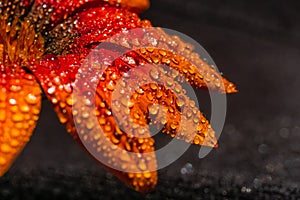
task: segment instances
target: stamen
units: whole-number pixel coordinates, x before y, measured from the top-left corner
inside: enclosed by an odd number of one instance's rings
[[[0,17],[0,63],[10,66],[21,66],[26,65],[26,62],[38,59],[43,55],[44,51],[44,39],[40,33],[36,33],[33,25],[28,20],[22,21],[16,16],[11,21],[8,16],[5,15]]]

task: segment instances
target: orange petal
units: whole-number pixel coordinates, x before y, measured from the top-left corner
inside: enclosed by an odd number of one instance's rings
[[[97,94],[101,96],[109,107],[115,109],[113,112],[118,114],[119,119],[126,119],[130,109],[131,125],[128,129],[121,128],[134,136],[141,137],[140,133],[149,131],[144,128],[136,127],[134,124],[145,126],[150,122],[149,115],[153,115],[157,118],[152,122],[161,129],[163,125],[163,131],[171,136],[193,144],[215,147],[217,143],[215,133],[212,129],[208,121],[202,114],[196,106],[195,102],[189,99],[184,88],[180,85],[179,76],[179,70],[170,70],[164,67],[149,65],[146,60],[136,52],[129,52],[122,57],[115,59],[111,66],[108,66],[104,72],[97,88]],[[151,106],[161,104],[164,108],[159,111],[156,109],[151,109]],[[128,126],[128,120],[119,120],[119,125],[123,126],[124,124]],[[128,78],[121,78],[127,73]],[[126,98],[128,94],[132,97],[130,99]],[[95,59],[94,63],[99,63]]]
[[[149,8],[150,4],[149,0],[103,0],[106,1],[113,5],[120,4],[121,4],[122,7],[129,9],[134,12],[140,12],[145,10]]]
[[[127,48],[131,50],[135,50],[138,54],[146,59],[149,63],[166,65],[176,70],[185,77],[188,82],[195,87],[206,89],[222,93],[236,93],[237,91],[235,85],[222,76],[215,68],[202,59],[198,53],[194,52],[194,47],[190,44],[183,41],[178,37],[169,35],[159,28],[151,28],[151,24],[147,21],[142,21],[142,26],[146,27],[124,33],[118,34],[107,40],[107,41]]]
[[[99,95],[96,95],[96,110],[92,107],[87,106],[86,103],[91,101],[88,96],[82,96],[82,99],[77,99],[73,107],[74,120],[77,122],[77,130],[81,136],[84,146],[89,148],[89,153],[94,152],[94,156],[98,161],[103,162],[104,167],[114,174],[128,185],[137,191],[145,193],[151,191],[157,183],[157,174],[156,170],[157,168],[156,157],[154,151],[154,139],[150,138],[150,134],[145,133],[144,136],[147,138],[141,139],[136,137],[121,130],[114,117],[109,107]],[[92,117],[94,112],[96,117]]]
[[[157,65],[162,64],[169,66],[177,71],[184,76],[189,83],[193,86],[197,88],[203,88],[208,89],[222,93],[235,93],[236,91],[234,84],[230,82],[225,78],[220,75],[216,70],[212,68],[205,62],[198,57],[198,59],[194,58],[190,60],[182,56],[163,49],[149,48],[144,49],[140,49],[136,50],[138,54],[145,58],[149,62]],[[192,61],[196,62],[200,67],[196,67],[192,62]]]
[[[153,84],[145,85],[139,88],[144,92],[137,92],[132,95],[131,101],[133,106],[130,110],[131,117],[135,123],[146,126],[149,122],[149,116],[153,119],[152,123],[158,128],[163,128],[162,132],[181,140],[198,145],[203,145],[212,147],[216,147],[217,141],[216,136],[208,121],[199,110],[196,106],[195,102],[189,99],[189,97],[185,95],[185,90],[177,83],[173,83],[174,87],[168,87],[164,85]],[[120,109],[120,112],[124,111],[126,109]],[[175,88],[180,88],[181,89],[176,91]],[[162,107],[157,106],[162,104]]]
[[[2,176],[9,168],[29,140],[36,125],[40,111],[41,105],[41,92],[40,87],[33,76],[21,70],[18,72],[13,72],[7,68],[6,71],[1,71],[0,74],[0,175]]]

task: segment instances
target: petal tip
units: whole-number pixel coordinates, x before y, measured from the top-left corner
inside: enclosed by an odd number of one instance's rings
[[[128,5],[131,7],[136,8],[139,10],[137,11],[142,11],[146,10],[150,7],[150,3],[149,0],[128,0]]]
[[[227,86],[226,89],[226,93],[229,94],[237,93],[238,91],[238,90],[235,85],[236,84],[234,84],[230,82]]]

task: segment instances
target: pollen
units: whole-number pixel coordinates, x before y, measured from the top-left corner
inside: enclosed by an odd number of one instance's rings
[[[10,18],[6,15],[0,17],[0,62],[6,65],[11,67],[22,66],[26,65],[26,63],[39,59],[43,55],[44,51],[44,39],[40,33],[36,33],[35,30],[34,25],[31,24],[29,20],[21,21],[18,17]]]

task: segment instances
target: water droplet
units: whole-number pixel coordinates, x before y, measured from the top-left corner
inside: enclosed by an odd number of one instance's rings
[[[7,162],[7,161],[4,157],[0,157],[0,165],[2,165],[2,166],[6,164]]]
[[[19,144],[18,140],[11,140],[11,143],[10,143],[12,147],[18,147],[20,143]]]
[[[25,105],[21,105],[23,106],[20,106],[20,110],[23,112],[29,112],[30,109],[29,106]]]
[[[62,124],[65,124],[68,120],[66,117],[61,115],[60,117],[59,115],[59,119]]]
[[[125,148],[127,151],[131,151],[132,148],[131,147],[129,143],[127,141],[125,144]]]
[[[70,106],[72,106],[74,104],[74,100],[71,95],[66,99],[66,103]]]
[[[150,47],[146,49],[149,53],[153,53],[154,52],[154,48]]]
[[[152,94],[150,93],[145,94],[147,95],[147,99],[150,101],[152,101],[154,98]]]
[[[143,89],[139,87],[139,88],[136,89],[136,92],[141,95],[145,94],[144,93],[144,90]]]
[[[91,106],[92,104],[92,103],[89,99],[85,99],[84,102],[86,106]]]
[[[94,126],[94,123],[92,122],[88,122],[86,125],[87,129],[91,130]]]
[[[17,103],[15,99],[9,99],[9,103],[12,105],[16,105],[16,103]]]
[[[62,101],[61,102],[60,100],[59,105],[61,108],[65,108],[66,107],[66,103]]]
[[[13,137],[18,137],[20,134],[20,130],[18,129],[13,128],[11,131],[12,138]]]
[[[160,55],[164,56],[164,58],[167,54],[167,52],[163,50],[159,50]]]
[[[111,81],[107,84],[107,89],[111,91],[115,90],[114,89],[114,83],[115,82]]]
[[[110,132],[112,129],[111,125],[110,124],[106,124],[108,125],[105,125],[104,129],[106,132]]]
[[[53,85],[52,87],[50,87],[47,91],[48,94],[50,95],[54,94],[56,89],[55,88]]]
[[[15,114],[12,116],[12,120],[15,122],[19,122],[24,120],[24,118],[23,114],[21,114],[17,113],[19,114]]]
[[[0,121],[5,121],[6,119],[6,111],[4,110],[0,110]]]
[[[154,105],[149,108],[149,113],[153,115],[154,115],[158,114],[159,108],[158,106]]]
[[[137,113],[134,113],[134,117],[135,119],[139,119],[140,117],[141,116]]]
[[[259,145],[258,150],[259,153],[263,154],[267,154],[269,151],[269,149],[268,145],[264,144],[260,144],[262,145]]]
[[[251,193],[252,189],[251,191],[251,188],[249,188],[245,186],[241,188],[241,192],[244,193]]]
[[[105,106],[105,102],[101,102],[100,105],[101,108],[105,108],[106,104]]]
[[[82,114],[82,117],[86,119],[87,118],[90,116],[88,112],[86,111],[85,110]]]
[[[144,160],[140,160],[142,161],[139,161],[138,166],[140,170],[145,171],[147,168],[146,164]]]
[[[128,165],[127,167],[127,164],[123,163],[121,166],[122,171],[123,170],[127,169]]]
[[[184,165],[181,170],[181,174],[184,175],[188,175],[193,174],[194,171],[193,166],[191,163],[188,163]]]
[[[71,84],[67,84],[65,85],[64,86],[64,90],[68,93],[72,93],[72,88]]]
[[[159,90],[156,95],[157,99],[158,99],[162,98],[163,94],[164,93],[160,90]]]
[[[258,179],[260,178],[256,178],[253,180],[253,184],[255,188],[260,188],[262,185],[262,180]]]
[[[32,104],[36,104],[38,99],[37,98],[36,96],[32,94],[28,94],[25,99],[27,103]]]
[[[151,82],[150,87],[151,89],[155,91],[156,89],[157,91],[157,87],[158,88],[156,84],[152,83]]]
[[[178,65],[179,64],[179,60],[175,57],[173,57],[172,60],[174,64]]]
[[[171,60],[167,58],[163,58],[162,61],[163,64],[169,65],[171,62]]]
[[[184,97],[179,97],[181,98],[177,98],[176,101],[177,106],[180,107],[184,106],[185,102],[185,101]]]
[[[153,80],[155,80],[159,79],[160,75],[160,74],[157,70],[153,69],[151,70],[150,71],[150,75]]]
[[[8,144],[2,144],[1,146],[1,150],[3,153],[7,153],[11,152],[12,149],[11,148]]]
[[[286,138],[285,139],[289,137],[290,133],[290,130],[287,128],[282,128],[279,130],[279,134],[282,138]]]
[[[55,98],[52,98],[51,101],[53,104],[57,104],[58,102],[59,101]]]
[[[10,91],[15,92],[19,92],[21,90],[21,86],[15,85],[11,85],[10,87]]]
[[[201,138],[197,136],[194,138],[194,144],[198,145],[203,142],[203,138]]]
[[[146,172],[145,174],[144,172],[144,177],[147,179],[151,178],[151,173],[150,172]]]
[[[173,107],[169,107],[168,110],[170,113],[174,113],[175,111]]]
[[[170,126],[172,130],[176,130],[178,126],[177,125],[177,124],[172,123]]]
[[[106,124],[106,122],[105,118],[100,118],[99,120],[99,124],[102,125]]]

